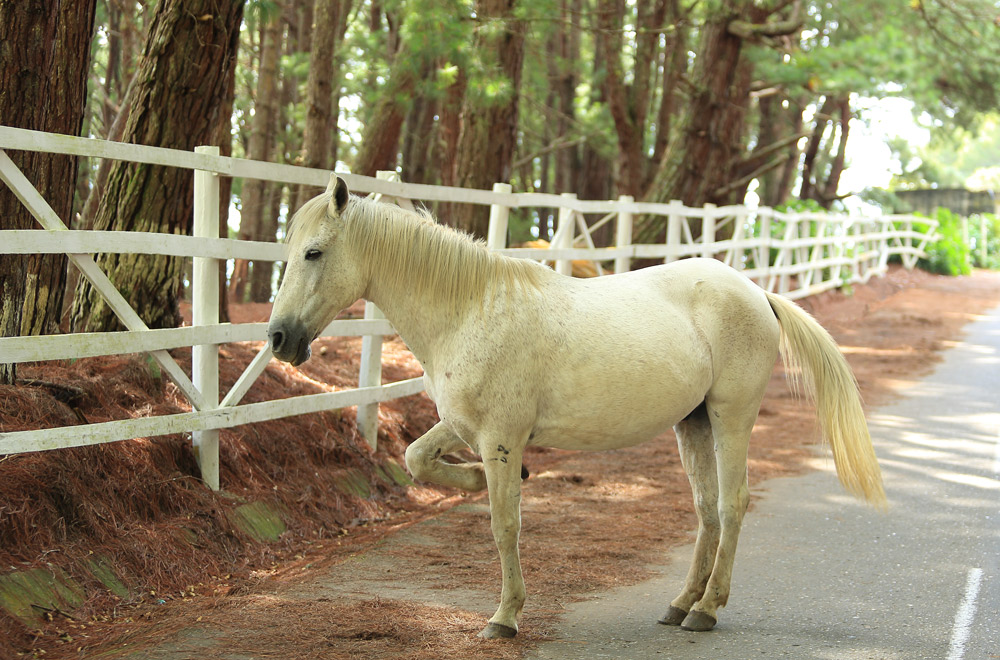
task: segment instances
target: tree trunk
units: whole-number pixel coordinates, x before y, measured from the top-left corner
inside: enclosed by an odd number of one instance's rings
[[[333,169],[336,163],[337,151],[337,120],[340,109],[334,104],[335,95],[333,90],[340,88],[340,74],[335,65],[337,49],[345,33],[352,0],[316,0],[313,9],[313,23],[311,31],[309,69],[307,81],[306,117],[302,150],[300,155],[301,163],[304,167]],[[298,208],[322,189],[299,185],[292,208]]]
[[[837,108],[840,119],[839,126],[839,136],[835,154],[832,160],[826,182],[822,189],[820,203],[823,207],[829,209],[833,201],[839,198],[838,194],[839,182],[845,166],[846,150],[846,145],[849,135],[850,120],[852,115],[848,95],[837,99]]]
[[[801,152],[797,142],[790,147],[790,156],[778,171],[773,175],[777,180],[773,188],[768,189],[768,198],[763,203],[768,206],[774,207],[784,203],[791,197],[791,193],[799,167]],[[790,134],[801,134],[803,121],[801,104],[790,101],[788,125],[790,129]]]
[[[278,66],[281,43],[281,17],[276,11],[265,27],[261,39],[261,55],[255,106],[247,154],[249,160],[274,161],[277,126],[278,102]],[[239,236],[240,240],[261,240],[264,218],[267,211],[267,181],[249,178],[243,185]],[[246,299],[246,288],[253,280],[257,280],[263,275],[254,275],[253,270],[266,270],[268,283],[273,264],[269,262],[248,264],[243,260],[237,260],[234,266],[234,275],[229,290],[234,301],[243,303]]]
[[[226,82],[226,91],[220,114],[220,120],[216,128],[216,137],[212,140],[212,144],[220,145],[220,156],[232,156],[233,147],[232,120],[235,97],[236,67],[236,53],[232,52],[231,57],[232,61],[228,67],[228,78]],[[219,212],[219,238],[229,238],[229,215],[232,199],[232,191],[233,181],[232,177],[219,175],[220,189]],[[224,262],[219,270],[219,322],[224,323],[230,322],[227,272]]]
[[[645,148],[646,119],[648,115],[651,95],[651,79],[659,35],[664,19],[666,7],[663,0],[653,3],[641,2],[636,5],[636,23],[639,28],[636,38],[631,82],[626,82],[622,69],[623,39],[626,6],[624,0],[602,0],[597,11],[597,39],[606,55],[603,75],[605,96],[615,125],[619,151],[617,184],[620,193],[638,197],[643,192],[648,164]]]
[[[802,181],[798,197],[803,200],[818,198],[815,191],[816,185],[815,171],[818,165],[817,160],[820,148],[826,128],[832,118],[835,102],[832,97],[825,97],[822,105],[816,114],[812,133],[807,144],[804,155],[802,174]]]
[[[699,206],[707,202],[724,203],[730,199],[719,199],[713,192],[720,186],[732,180],[733,169],[741,153],[746,113],[749,101],[750,69],[741,59],[743,39],[728,31],[729,17],[709,19],[701,28],[701,37],[693,73],[694,93],[680,119],[677,144],[672,145],[646,196],[649,201],[667,201],[678,198],[688,206]]]
[[[300,81],[292,68],[283,68],[278,73],[281,78],[281,90],[273,110],[275,124],[272,128],[275,135],[275,146],[271,158],[276,162],[290,162],[292,154],[301,152],[302,146],[298,139],[299,134],[293,125],[288,110],[296,105]],[[267,182],[266,189],[264,210],[256,226],[256,233],[254,240],[265,242],[276,242],[282,203],[285,199],[286,184],[279,182]],[[252,302],[269,302],[273,293],[274,285],[273,281],[276,263],[270,262],[255,262],[250,287],[250,298]],[[300,50],[297,26],[289,22],[284,52],[289,57]]]
[[[589,142],[584,142],[581,146],[578,161],[578,168],[573,174],[570,192],[577,192],[579,199],[599,200],[612,199],[614,187],[614,165],[611,159]],[[593,56],[593,69],[599,71],[608,55],[601,46],[601,40],[596,40]],[[589,101],[590,105],[606,103],[606,99],[603,85],[596,85],[591,88],[591,93]],[[574,11],[578,11],[580,5],[574,5]]]
[[[91,43],[93,35],[96,0],[19,0],[0,2],[0,122],[9,126],[79,136],[83,124]],[[61,316],[67,264],[65,255],[0,255],[0,336],[26,336],[55,332]],[[65,223],[70,226],[77,167],[76,157],[15,151],[8,154]],[[36,221],[6,185],[0,185],[0,229],[38,229]],[[16,380],[16,365],[0,365],[0,383],[13,384]]]
[[[553,58],[553,67],[557,74],[554,79],[557,108],[559,114],[556,124],[556,136],[563,139],[569,135],[572,123],[575,119],[575,101],[578,79],[576,62],[580,59],[580,46],[581,42],[580,29],[577,18],[582,10],[582,0],[562,0],[560,9],[563,22],[559,29],[557,43],[557,57]],[[576,186],[575,178],[580,168],[580,149],[576,147],[559,149],[555,155],[555,185],[554,192],[579,192]],[[543,186],[543,192],[548,192]]]
[[[238,43],[244,3],[227,0],[160,0],[155,7],[137,72],[137,80],[126,101],[131,108],[124,135],[126,142],[189,150],[213,140],[220,122],[229,120],[221,114]],[[107,192],[100,202],[93,228],[183,234],[191,233],[193,176],[189,170],[116,161],[109,172]],[[173,327],[179,324],[178,297],[183,269],[183,261],[162,255],[106,254],[98,256],[98,263],[149,327]],[[71,315],[76,331],[109,331],[122,326],[98,293],[84,280],[78,286]]]
[[[458,186],[489,190],[495,182],[509,182],[517,140],[518,105],[524,55],[525,23],[515,17],[516,0],[479,0],[475,3],[476,13],[480,20],[496,22],[494,29],[476,31],[475,48],[489,62],[494,62],[508,89],[505,94],[497,98],[480,99],[487,94],[481,89],[477,95],[466,94],[461,117],[461,128],[456,157],[456,173]],[[467,204],[455,205],[451,215],[451,222],[461,230],[480,237],[485,236],[488,224],[488,208]]]
[[[671,133],[675,115],[678,111],[679,96],[677,89],[680,81],[687,71],[688,43],[686,17],[682,12],[678,0],[667,0],[664,24],[673,26],[673,30],[664,34],[665,44],[663,54],[663,73],[661,81],[660,103],[656,121],[656,129],[651,167],[647,171],[647,176],[643,186],[643,191],[648,190],[654,176],[666,155],[671,138]]]
[[[399,62],[400,66],[393,66],[385,87],[380,94],[364,132],[358,154],[352,169],[354,173],[373,177],[380,170],[394,170],[397,164],[401,132],[416,85],[416,74],[407,52],[397,55],[395,62]]]
[[[456,186],[458,178],[457,165],[457,157],[458,147],[461,131],[461,113],[468,81],[464,69],[459,68],[455,82],[449,85],[439,107],[439,126],[441,145],[441,186]],[[442,205],[442,212],[447,216],[441,219],[450,221],[450,212],[449,205]]]
[[[402,176],[404,181],[415,183],[438,184],[440,177],[434,166],[438,133],[435,120],[438,104],[435,99],[427,95],[419,95],[414,99],[405,123],[402,151]]]
[[[829,208],[838,197],[837,192],[839,181],[845,165],[846,145],[849,133],[849,123],[851,116],[849,97],[826,97],[822,106],[816,114],[816,121],[805,152],[799,198],[803,200],[811,199],[817,201],[823,208]],[[834,121],[834,113],[839,114],[839,122],[835,124],[828,139],[826,135],[826,126]]]

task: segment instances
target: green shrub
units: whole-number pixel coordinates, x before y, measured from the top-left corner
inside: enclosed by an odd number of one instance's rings
[[[976,214],[969,217],[969,228],[972,262],[975,267],[996,270],[1000,270],[1000,216],[988,213],[980,215]],[[984,239],[981,233],[983,222],[985,219],[986,231],[986,257],[984,260],[980,247]]]
[[[935,210],[934,218],[938,220],[937,234],[938,238],[934,243],[929,243],[925,249],[927,257],[918,261],[918,266],[931,272],[954,276],[971,274],[971,262],[969,245],[963,240],[962,229],[962,220],[959,216],[947,209],[939,207]]]

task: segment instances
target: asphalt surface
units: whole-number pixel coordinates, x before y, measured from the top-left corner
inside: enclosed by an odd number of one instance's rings
[[[543,644],[530,657],[539,660],[575,658],[671,658],[676,660],[771,658],[948,660],[1000,658],[1000,307],[967,326],[965,339],[943,353],[944,360],[932,374],[900,392],[903,399],[872,411],[869,422],[886,481],[891,510],[882,514],[856,502],[840,489],[830,460],[818,459],[819,472],[752,485],[755,494],[762,494],[746,517],[735,564],[732,595],[713,632],[693,633],[655,623],[682,584],[692,549],[690,545],[673,551],[654,579],[571,606],[556,633],[557,640]]]

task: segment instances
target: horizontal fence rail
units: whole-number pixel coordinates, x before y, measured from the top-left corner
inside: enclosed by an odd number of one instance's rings
[[[363,336],[358,388],[241,405],[241,400],[271,359],[265,323],[219,324],[218,315],[219,271],[226,260],[284,261],[287,252],[282,244],[219,238],[219,175],[326,187],[330,171],[220,156],[216,147],[200,147],[191,152],[37,132],[0,126],[0,176],[38,221],[42,230],[0,230],[0,254],[65,253],[108,301],[128,331],[27,337],[0,337],[0,362],[17,363],[149,352],[190,402],[192,412],[57,428],[0,433],[0,454],[47,450],[174,433],[191,433],[205,484],[218,489],[218,431],[223,428],[357,405],[359,431],[375,448],[379,402],[423,392],[423,378],[381,384],[381,340],[396,332],[376,307],[368,302],[363,319],[333,321],[320,336]],[[569,274],[582,262],[595,274],[627,271],[634,260],[669,262],[693,256],[718,258],[769,290],[795,299],[883,274],[894,255],[911,269],[936,231],[935,220],[905,216],[866,217],[812,213],[782,213],[772,209],[737,206],[689,208],[678,202],[646,203],[624,196],[616,200],[578,200],[574,194],[513,193],[510,184],[495,184],[492,191],[402,183],[395,172],[382,172],[375,178],[341,173],[351,189],[411,208],[417,203],[451,202],[490,206],[487,247],[509,256],[552,263],[557,272]],[[5,154],[12,149],[104,158],[191,169],[195,179],[193,236],[145,233],[71,230],[56,215]],[[192,259],[192,326],[149,330],[94,262],[92,255],[104,252],[168,255]],[[557,218],[549,248],[507,246],[508,223],[511,212],[540,214],[554,208]],[[219,393],[219,345],[231,342],[266,342],[228,392]],[[659,243],[631,243],[637,217],[660,226],[664,239]],[[166,351],[192,346],[192,375],[186,374]]]

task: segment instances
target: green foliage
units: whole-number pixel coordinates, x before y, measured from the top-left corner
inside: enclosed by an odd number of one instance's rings
[[[907,207],[894,192],[879,188],[868,188],[859,193],[859,197],[865,202],[879,207],[883,213],[887,214],[902,213]]]
[[[776,206],[774,210],[787,213],[803,213],[807,212],[826,213],[829,211],[822,207],[819,202],[813,199],[793,199]]]
[[[918,261],[918,266],[934,273],[956,276],[961,275],[967,275],[971,273],[971,260],[969,246],[963,239],[962,220],[959,216],[947,209],[939,207],[935,212],[934,217],[939,223],[937,228],[938,240],[926,247],[927,258]],[[922,230],[926,227],[915,227]]]
[[[978,268],[984,268],[994,270],[1000,270],[1000,216],[988,213],[980,215],[976,214],[969,217],[969,224],[970,246],[973,265]],[[986,243],[986,254],[984,259],[981,249],[984,239]],[[985,237],[982,231],[985,225]]]
[[[508,225],[508,245],[515,245],[532,240],[536,237],[532,233],[532,229],[537,226],[538,222],[537,214],[531,209],[515,209],[509,214]]]
[[[937,128],[931,132],[931,141],[923,147],[915,148],[901,140],[891,142],[890,147],[902,166],[902,172],[893,177],[893,187],[901,189],[933,186],[948,187],[966,187],[973,190],[1000,189],[1000,168],[996,167],[997,155],[1000,151],[1000,114],[992,112],[977,117],[971,125],[965,127],[950,123]]]

